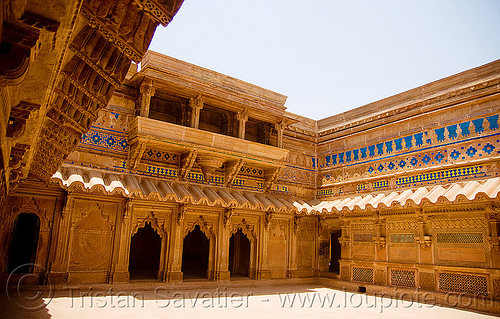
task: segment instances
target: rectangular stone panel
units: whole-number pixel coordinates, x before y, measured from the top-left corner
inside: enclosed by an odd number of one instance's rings
[[[443,248],[445,247],[437,248],[437,256],[439,260],[450,261],[465,261],[485,263],[486,261],[486,253],[483,249],[477,248],[461,248],[457,247],[455,248],[449,247]]]

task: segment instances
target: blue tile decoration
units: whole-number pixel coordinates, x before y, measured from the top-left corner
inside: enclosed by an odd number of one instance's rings
[[[248,166],[242,166],[240,169],[240,173],[244,173],[243,174],[256,176],[258,177],[263,176],[264,173],[262,169],[252,167]]]
[[[444,163],[449,158],[454,160],[463,159],[468,155],[470,157],[477,156],[481,157],[484,154],[491,154],[495,146],[485,147],[473,145],[475,152],[471,149],[467,153],[466,150],[462,151],[458,148],[454,150],[446,156],[446,150],[435,150],[439,153],[428,153],[426,158],[426,153],[417,156],[415,160],[411,154],[423,150],[427,150],[454,144],[465,142],[464,137],[471,141],[484,137],[476,136],[471,136],[473,132],[477,134],[483,133],[485,129],[484,124],[486,121],[490,124],[486,127],[492,130],[498,129],[498,115],[493,115],[487,117],[471,120],[434,129],[435,135],[430,135],[428,131],[420,132],[373,144],[351,150],[325,155],[321,163],[321,167],[334,167],[337,165],[344,165],[348,166],[361,165],[378,160],[379,157],[386,156],[382,160],[403,155],[409,154],[410,156],[403,159],[397,159],[391,166],[389,160],[383,164],[385,170],[390,170],[402,168],[406,168],[407,162],[413,166],[433,165],[435,159],[436,163]],[[374,164],[370,172],[378,170],[378,164]],[[471,122],[474,126],[474,131],[470,129]],[[439,143],[436,146],[436,142],[442,142],[446,141],[447,144]],[[496,133],[485,137],[500,134]],[[421,162],[419,158],[426,159]],[[414,149],[419,146],[420,150]],[[424,140],[427,145],[424,146]]]
[[[470,135],[470,131],[469,129],[470,125],[470,121],[468,121],[459,124],[461,131],[461,135],[464,137],[468,137]]]
[[[322,198],[332,196],[334,194],[333,191],[335,189],[331,188],[328,188],[330,189],[323,189],[317,190],[316,195],[318,198]]]
[[[391,161],[388,165],[388,168],[391,170],[393,170],[396,165]]]
[[[244,184],[245,180],[241,179],[235,179],[237,178],[233,179],[232,184],[234,186],[244,186],[245,182]]]
[[[460,152],[456,150],[454,150],[450,155],[450,157],[454,159],[455,160],[457,160],[460,156]]]
[[[381,163],[377,168],[379,172],[382,172],[384,169],[384,167]]]
[[[413,137],[413,135],[408,136],[404,137],[405,143],[405,148],[408,149],[412,147],[413,147],[412,141]]]
[[[385,142],[387,153],[390,153],[388,154],[392,153],[393,149],[392,150],[393,141],[388,141],[386,142]]]
[[[375,156],[375,145],[370,145],[369,147],[368,145],[369,155],[371,157]]]
[[[128,141],[126,136],[121,136],[108,133],[91,129],[86,133],[82,135],[82,140],[80,141],[80,145],[98,149],[105,149],[115,151],[127,152],[129,147]]]
[[[486,117],[486,118],[489,123],[489,129],[495,131],[493,130],[497,130],[499,128],[498,123],[499,115],[494,115],[492,116]]]
[[[399,138],[397,139],[394,140],[396,150],[402,150],[402,138]]]
[[[479,118],[479,119],[472,120],[473,125],[474,123],[475,129],[475,133],[479,134],[483,132],[484,131],[483,124],[484,120],[483,118]]]
[[[368,172],[371,173],[375,170],[371,165],[368,169]]]
[[[345,152],[346,157],[346,161],[347,163],[351,162],[351,151],[346,151],[348,152]]]
[[[367,149],[368,148],[364,147],[360,149],[361,155],[362,158],[366,158],[367,156]]]
[[[437,136],[437,141],[439,142],[443,142],[445,139],[445,128],[438,128],[440,129],[435,129],[435,132]]]
[[[338,162],[339,164],[344,163],[344,153],[339,153],[338,156]]]
[[[396,180],[397,185],[409,184],[414,183],[428,181],[453,178],[472,175],[480,174],[483,166],[472,166],[460,168],[456,168],[445,170],[437,171],[421,174],[410,176],[398,178]]]
[[[440,163],[442,163],[440,162],[444,159],[444,155],[441,152],[437,152],[439,153],[433,158]]]
[[[426,154],[422,159],[422,162],[427,165],[431,160],[431,156],[430,158],[429,155]]]
[[[486,153],[489,154],[491,154],[495,148],[496,147],[489,143],[487,143],[483,148],[482,150]]]
[[[466,151],[466,153],[469,157],[473,157],[476,153],[477,151],[474,147],[470,146]]]
[[[416,133],[418,134],[414,134],[415,140],[415,145],[419,147],[421,147],[423,144],[423,137],[424,133]]]
[[[355,149],[354,151],[353,149],[353,161],[355,161],[359,160],[359,149]]]
[[[174,169],[171,169],[157,166],[149,165],[148,165],[146,169],[146,173],[150,175],[157,175],[163,177],[169,177],[173,178],[178,176],[178,171]]]
[[[366,190],[366,184],[358,184],[357,187],[357,191],[361,191]]]
[[[457,138],[457,124],[455,124],[447,127],[448,133],[448,135],[449,139],[453,140]]]
[[[162,162],[166,162],[176,164],[180,163],[179,162],[179,155],[174,153],[170,153],[163,151],[148,149],[147,148],[143,155],[144,158]]]
[[[389,183],[388,180],[380,180],[382,181],[377,181],[373,183],[373,187],[375,188],[379,188],[388,187]]]
[[[282,194],[289,193],[288,186],[278,185],[271,187],[270,191],[274,193],[278,193]]]
[[[329,155],[325,157],[326,162],[326,166],[330,166],[331,156]]]

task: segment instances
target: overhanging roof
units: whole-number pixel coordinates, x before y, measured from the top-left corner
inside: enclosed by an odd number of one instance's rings
[[[314,214],[349,213],[394,208],[411,207],[415,208],[430,205],[443,205],[469,203],[476,201],[483,201],[500,200],[500,178],[494,178],[478,181],[472,181],[464,183],[455,183],[445,186],[423,187],[398,191],[346,197],[333,200],[319,200],[305,201],[291,196],[262,193],[222,187],[182,183],[113,172],[106,172],[93,169],[86,169],[72,166],[68,167],[64,166],[52,176],[52,180],[65,189],[106,194],[108,195],[119,194],[126,197],[147,200],[168,201],[180,203],[239,208],[261,211],[271,211],[294,214],[296,213],[309,215]]]
[[[239,208],[261,211],[272,211],[292,214],[297,212],[296,206],[299,202],[289,196],[280,196],[221,187],[174,182],[134,175],[125,174],[73,167],[63,167],[53,175],[51,179],[67,190],[78,190],[90,193],[99,193],[109,195],[121,195],[125,197],[147,200],[167,201],[180,203]]]
[[[333,200],[329,200],[317,201],[313,204],[309,203],[295,204],[299,212],[308,214],[317,213],[351,213],[357,211],[363,211],[394,208],[409,207],[421,207],[427,205],[445,205],[452,204],[469,203],[473,201],[487,201],[500,199],[500,178],[492,178],[479,181],[471,181],[463,183],[454,183],[444,186],[439,185],[432,187],[423,187],[383,193],[378,193],[341,198]]]

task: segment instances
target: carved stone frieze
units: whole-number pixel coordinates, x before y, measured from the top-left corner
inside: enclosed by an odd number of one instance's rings
[[[242,219],[239,223],[236,223],[232,225],[231,234],[235,234],[239,230],[241,230],[244,235],[250,240],[251,240],[256,237],[255,230],[255,225],[252,224],[248,222],[247,221],[246,219]]]
[[[487,227],[487,223],[486,219],[480,218],[464,218],[462,219],[435,219],[431,221],[432,228],[483,228]]]
[[[213,222],[209,221],[207,221],[203,215],[200,215],[197,219],[193,219],[186,221],[186,227],[184,232],[184,236],[188,235],[190,232],[194,230],[196,226],[199,226],[201,231],[206,235],[209,239],[215,236],[215,234]]]

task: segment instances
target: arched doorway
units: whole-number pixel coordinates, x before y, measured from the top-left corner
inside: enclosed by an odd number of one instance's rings
[[[339,261],[341,258],[341,246],[339,240],[341,236],[341,231],[339,230],[330,233],[330,255],[329,272],[333,272],[334,273],[339,274],[339,270],[340,266]]]
[[[33,269],[32,265],[35,261],[37,249],[40,223],[39,217],[33,213],[21,213],[16,218],[13,229],[12,237],[9,248],[8,267],[8,272],[25,273],[31,273]]]
[[[137,233],[131,238],[129,265],[130,280],[143,279],[158,279],[158,273],[160,260],[161,242],[161,238],[151,226],[150,223],[148,223],[142,228],[138,229]]]
[[[242,276],[247,277],[249,276],[250,254],[250,241],[242,232],[240,228],[236,233],[232,235],[230,239],[229,252],[229,269],[231,277],[235,277]]]
[[[198,224],[184,239],[183,245],[182,266],[182,270],[184,279],[207,278],[207,274],[209,257],[209,240],[205,234],[201,230]]]

